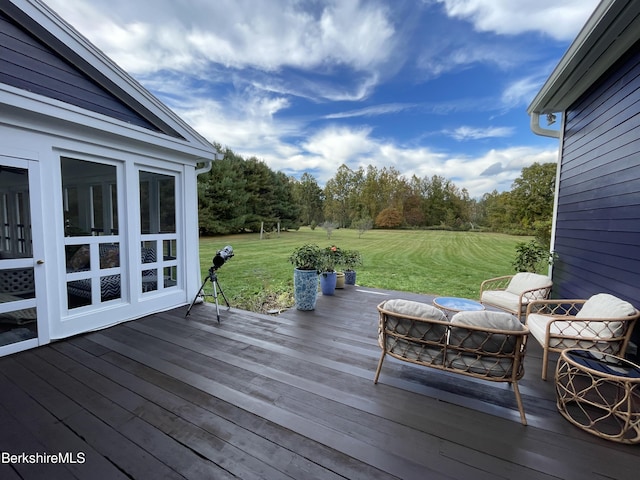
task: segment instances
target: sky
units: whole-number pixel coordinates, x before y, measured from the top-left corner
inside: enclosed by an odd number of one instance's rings
[[[208,140],[247,158],[254,157],[265,162],[270,168],[298,178],[307,171],[323,186],[343,163],[351,169],[393,167],[407,178],[442,176],[476,199],[489,192],[509,190],[523,168],[535,163],[557,162],[559,140],[532,134],[526,109],[596,7],[596,0],[53,0],[43,1]]]

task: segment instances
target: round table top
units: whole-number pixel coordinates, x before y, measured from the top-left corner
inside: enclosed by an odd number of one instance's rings
[[[609,354],[593,351],[581,349],[565,349],[562,353],[566,360],[581,368],[590,370],[597,374],[626,378],[640,381],[640,366],[625,359]]]
[[[436,297],[433,301],[434,305],[448,310],[455,311],[480,311],[486,308],[480,303],[476,301],[468,299],[456,297]]]

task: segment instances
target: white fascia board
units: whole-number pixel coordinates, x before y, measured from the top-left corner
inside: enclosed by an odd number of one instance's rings
[[[51,124],[51,130],[56,131],[57,135],[65,136],[64,123],[71,123],[83,128],[89,129],[147,145],[147,146],[171,151],[183,157],[189,157],[191,162],[196,163],[213,159],[217,153],[212,144],[195,144],[186,140],[173,137],[135,125],[131,124],[54,99],[36,94],[4,84],[0,84],[0,105],[17,108],[25,111],[30,115],[34,114],[47,119],[47,123]],[[24,128],[30,128],[28,122],[20,125]],[[11,119],[18,124],[18,118]]]

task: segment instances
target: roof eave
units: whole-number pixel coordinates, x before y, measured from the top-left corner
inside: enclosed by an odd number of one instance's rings
[[[543,114],[566,111],[582,95],[637,41],[640,28],[640,3],[632,0],[603,0],[599,4],[569,48],[527,109],[529,116],[533,113]]]

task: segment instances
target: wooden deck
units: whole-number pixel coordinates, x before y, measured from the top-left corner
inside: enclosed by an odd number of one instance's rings
[[[259,479],[498,479],[636,479],[640,462],[640,446],[624,446],[587,434],[567,422],[556,410],[553,381],[540,381],[540,348],[530,340],[526,364],[527,372],[520,384],[529,425],[521,426],[513,394],[508,385],[483,382],[386,359],[378,386],[372,381],[379,355],[376,305],[385,298],[405,298],[431,302],[431,297],[353,287],[337,291],[335,297],[320,297],[315,312],[286,311],[276,317],[235,310],[221,310],[221,324],[216,323],[213,305],[195,305],[188,320],[184,318],[185,307],[0,359],[0,479],[117,478]],[[5,454],[69,454],[80,463],[6,463]]]

